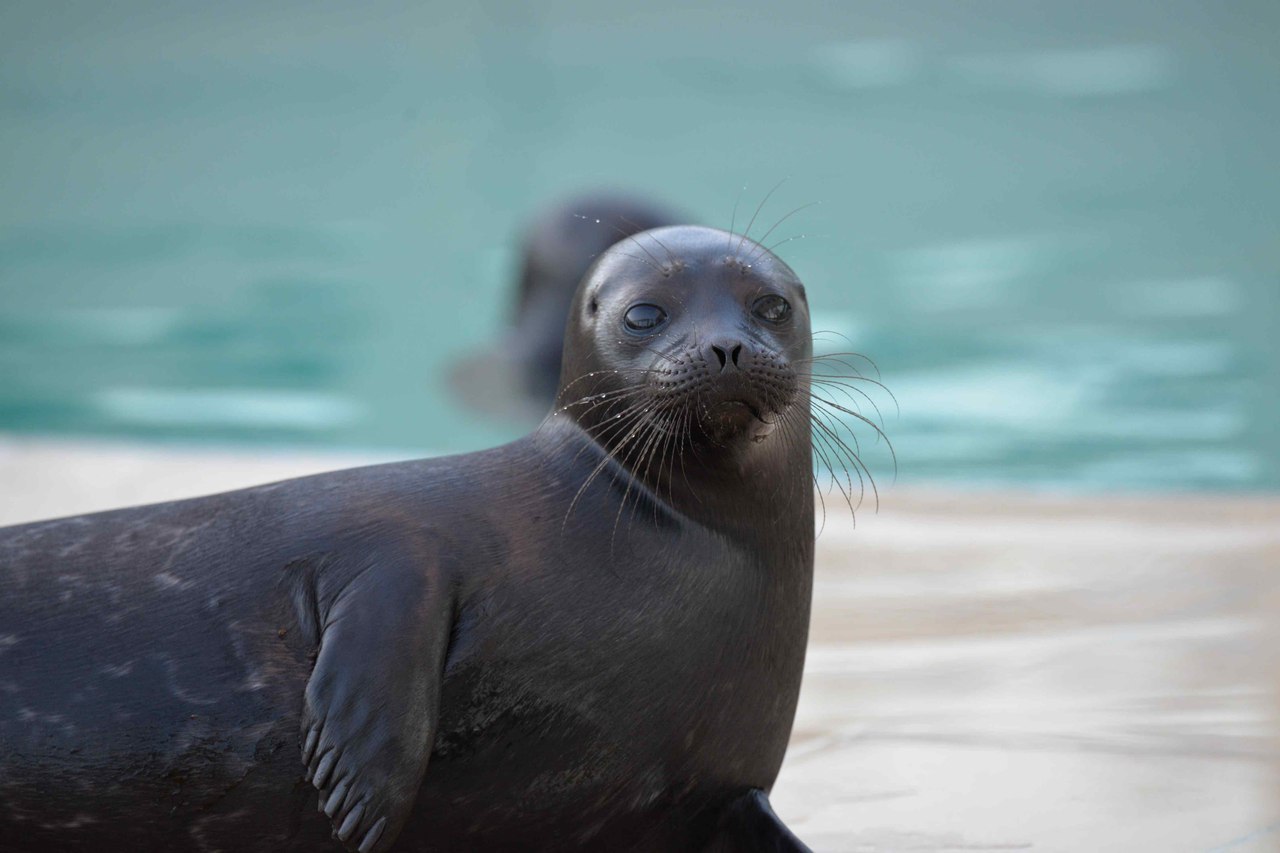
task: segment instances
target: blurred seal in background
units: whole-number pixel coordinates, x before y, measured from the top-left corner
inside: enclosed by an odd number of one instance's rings
[[[499,338],[483,350],[461,359],[450,372],[449,384],[455,396],[472,410],[496,417],[516,417],[532,423],[544,416],[552,401],[559,383],[566,316],[572,297],[588,268],[606,249],[643,231],[686,221],[679,214],[657,202],[623,192],[597,192],[578,195],[547,207],[531,219],[524,233],[515,300],[508,327]]]

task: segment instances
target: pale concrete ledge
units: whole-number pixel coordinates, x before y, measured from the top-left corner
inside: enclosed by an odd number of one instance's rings
[[[883,496],[881,513],[860,512],[856,529],[832,504],[819,542],[813,630],[804,693],[790,752],[773,796],[778,812],[819,851],[1280,851],[1276,697],[1280,676],[1280,497],[1048,498],[1028,495],[894,490]],[[176,451],[0,438],[0,524],[194,495],[377,460],[372,457]]]

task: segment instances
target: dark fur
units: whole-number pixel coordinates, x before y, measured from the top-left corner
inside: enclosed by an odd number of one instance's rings
[[[809,356],[808,307],[791,270],[753,244],[710,229],[681,228],[641,234],[642,245],[607,255],[586,279],[571,309],[560,406],[533,435],[492,451],[325,474],[216,496],[0,529],[0,848],[13,851],[192,850],[336,850],[329,833],[344,826],[349,846],[381,850],[803,850],[767,807],[788,739],[803,668],[811,589],[813,524],[807,384],[786,365]],[[669,328],[650,339],[628,338],[615,321],[636,299],[667,299],[673,315]],[[766,329],[747,310],[757,293],[784,292],[795,306],[792,326]],[[740,363],[722,370],[714,353],[742,345]],[[665,411],[669,430],[635,441]]]

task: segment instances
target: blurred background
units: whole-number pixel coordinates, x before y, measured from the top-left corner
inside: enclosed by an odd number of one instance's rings
[[[812,201],[769,235],[781,253],[809,285],[819,328],[839,333],[876,360],[902,411],[882,396],[903,482],[1013,483],[1076,489],[1270,489],[1280,485],[1280,338],[1280,169],[1280,8],[1273,2],[966,2],[750,3],[700,8],[664,2],[600,5],[555,1],[536,4],[5,3],[0,39],[0,431],[436,453],[473,449],[521,434],[528,427],[469,414],[451,399],[443,376],[459,354],[497,342],[511,307],[520,230],[532,213],[565,194],[603,185],[650,195],[716,227],[741,226],[778,181],[752,233]]]
[[[346,3],[4,2],[0,26],[0,523],[220,490],[380,458],[474,450],[526,433],[531,423],[466,407],[451,384],[459,363],[503,348],[515,298],[522,230],[548,204],[585,190],[618,188],[686,212],[698,223],[763,233],[807,284],[820,348],[869,354],[898,403],[873,391],[896,451],[898,487],[885,446],[861,428],[866,461],[881,485],[880,514],[830,512],[818,545],[813,632],[796,730],[773,798],[780,814],[818,851],[1270,851],[1280,849],[1277,690],[1280,686],[1280,170],[1280,5],[1273,0],[872,0],[691,6],[683,3]]]

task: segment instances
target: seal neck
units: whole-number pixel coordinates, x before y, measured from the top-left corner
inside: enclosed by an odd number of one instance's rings
[[[648,452],[629,453],[600,443],[568,415],[553,412],[539,429],[538,434],[556,443],[567,441],[589,449],[593,467],[602,464],[618,467],[657,504],[704,527],[758,547],[793,546],[795,538],[812,540],[814,519],[810,423],[796,411],[788,421],[761,442],[717,447],[677,444],[660,436],[649,439]]]

